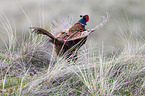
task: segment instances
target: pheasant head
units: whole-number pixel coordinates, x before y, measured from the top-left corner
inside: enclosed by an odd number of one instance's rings
[[[79,23],[83,25],[83,26],[88,25],[85,23],[89,21],[89,16],[87,15],[80,15],[81,19],[77,22]]]

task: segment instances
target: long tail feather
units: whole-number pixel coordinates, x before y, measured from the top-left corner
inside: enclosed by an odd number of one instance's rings
[[[63,44],[63,42],[59,40],[49,32],[46,30],[42,28],[38,27],[30,27],[30,29],[35,29],[32,31],[38,34],[41,34],[46,35],[52,39],[50,41],[55,44],[55,43],[58,44]]]

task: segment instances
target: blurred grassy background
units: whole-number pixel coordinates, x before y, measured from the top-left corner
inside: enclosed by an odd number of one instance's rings
[[[63,18],[60,16],[64,16],[64,18],[70,15],[71,14],[73,18],[73,24],[79,20],[79,15],[82,14],[87,14],[90,16],[90,20],[88,23],[87,29],[92,28],[101,22],[101,20],[100,16],[105,16],[106,14],[104,13],[109,12],[111,16],[110,21],[109,23],[102,28],[99,29],[98,32],[93,33],[88,39],[93,41],[90,41],[95,43],[98,42],[103,39],[108,45],[112,46],[116,45],[120,47],[122,44],[117,34],[123,32],[122,34],[130,34],[129,32],[134,35],[138,38],[142,37],[145,38],[145,26],[144,28],[145,22],[145,10],[144,12],[145,6],[145,1],[143,0],[1,0],[0,3],[0,14],[8,19],[12,25],[13,28],[16,29],[17,37],[19,42],[21,40],[21,36],[27,33],[29,29],[30,26],[36,26],[49,27],[51,22],[52,21],[53,21],[55,17],[60,17],[59,19]],[[3,26],[0,26],[1,30],[0,32],[1,38],[2,39],[7,37],[7,34],[5,34],[5,30],[3,30]],[[1,39],[0,42],[0,46],[1,48],[4,44]],[[1,17],[0,21],[0,25],[5,22],[3,21]]]

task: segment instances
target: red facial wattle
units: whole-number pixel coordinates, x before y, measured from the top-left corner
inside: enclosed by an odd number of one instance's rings
[[[85,17],[87,23],[89,20],[89,16],[87,15]]]

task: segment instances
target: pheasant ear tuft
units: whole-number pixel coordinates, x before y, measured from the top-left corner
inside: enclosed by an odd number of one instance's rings
[[[83,17],[81,14],[80,17]]]

